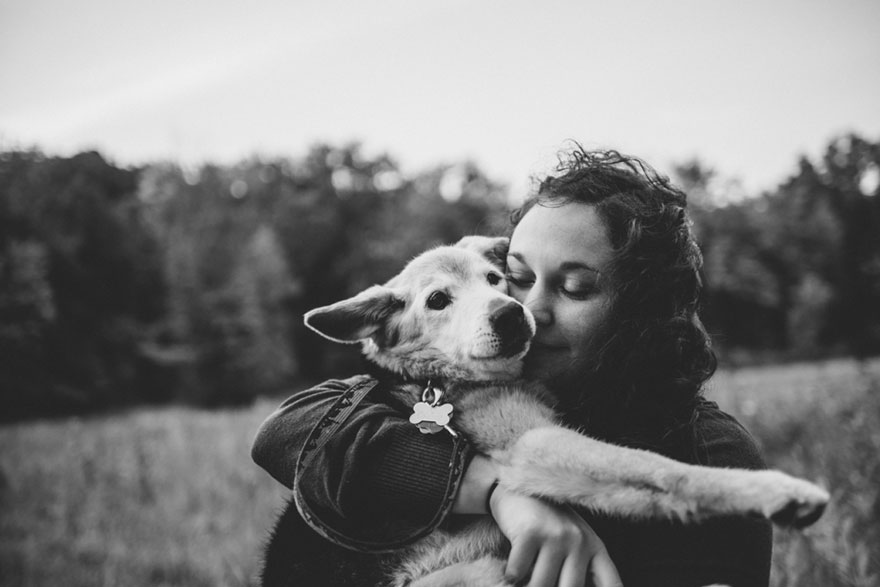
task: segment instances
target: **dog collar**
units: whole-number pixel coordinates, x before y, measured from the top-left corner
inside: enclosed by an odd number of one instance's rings
[[[441,389],[434,386],[430,379],[422,393],[422,401],[413,405],[413,413],[408,420],[424,434],[434,434],[445,429],[454,437],[458,437],[458,433],[450,426],[454,406],[450,403],[440,403],[443,393]]]

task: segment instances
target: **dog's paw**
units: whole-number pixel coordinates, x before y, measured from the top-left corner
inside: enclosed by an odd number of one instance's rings
[[[783,527],[804,528],[814,523],[821,517],[830,498],[828,492],[813,484],[781,473],[767,472],[777,478],[771,480],[766,502],[763,507],[762,513],[774,523]]]

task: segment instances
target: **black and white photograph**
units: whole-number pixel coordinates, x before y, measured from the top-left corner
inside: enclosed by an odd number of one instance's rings
[[[875,0],[462,1],[220,0],[0,0],[0,586],[28,587],[880,587],[880,3]]]

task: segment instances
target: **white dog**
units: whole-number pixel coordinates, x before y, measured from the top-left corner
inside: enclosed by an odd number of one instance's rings
[[[650,452],[602,443],[560,425],[541,388],[516,381],[536,326],[527,308],[506,295],[506,286],[497,254],[506,247],[506,239],[467,237],[456,245],[437,248],[418,256],[384,286],[375,286],[347,300],[310,311],[305,317],[307,325],[330,340],[346,343],[362,342],[366,357],[414,382],[401,392],[415,409],[410,420],[424,432],[463,434],[479,450],[500,464],[500,484],[509,490],[607,514],[631,518],[672,518],[689,521],[720,515],[761,515],[785,526],[804,527],[819,518],[830,496],[822,488],[776,471],[753,471],[690,466]],[[395,585],[473,585],[504,586],[503,536],[488,516],[467,529],[454,535],[439,531],[418,543],[391,581]]]

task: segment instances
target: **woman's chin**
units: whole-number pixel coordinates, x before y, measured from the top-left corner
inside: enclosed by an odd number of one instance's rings
[[[571,362],[568,353],[555,350],[532,350],[526,357],[524,361],[523,373],[523,377],[530,380],[547,381],[553,379],[566,372]]]

